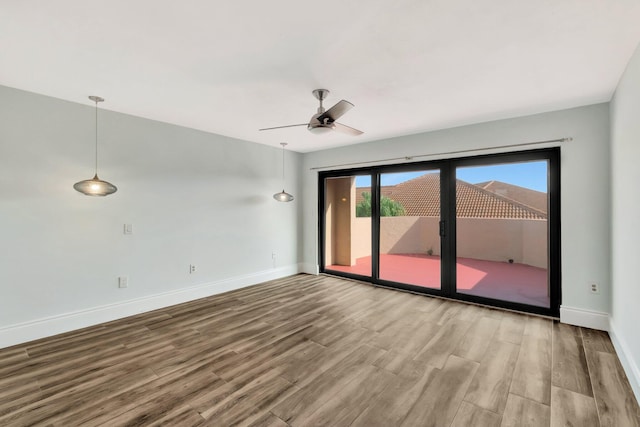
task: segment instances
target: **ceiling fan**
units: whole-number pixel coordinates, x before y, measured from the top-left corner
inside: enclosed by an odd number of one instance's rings
[[[319,101],[319,106],[316,114],[313,115],[308,123],[290,125],[274,127],[259,129],[259,131],[269,130],[301,126],[306,126],[310,132],[319,134],[333,131],[337,131],[354,136],[361,135],[363,132],[335,121],[355,106],[353,104],[345,100],[340,101],[326,111],[323,105],[323,101],[330,92],[326,89],[315,89],[312,93]]]

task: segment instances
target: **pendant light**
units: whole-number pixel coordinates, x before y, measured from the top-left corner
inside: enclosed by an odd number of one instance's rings
[[[106,196],[116,192],[118,187],[106,181],[99,179],[97,174],[98,164],[98,103],[104,101],[104,99],[98,96],[89,96],[89,99],[95,102],[95,173],[93,178],[91,179],[80,181],[74,184],[74,189],[83,194],[90,196]]]
[[[280,202],[289,202],[295,199],[294,198],[291,194],[285,192],[283,188],[282,192],[276,193],[273,196],[274,199]],[[280,143],[281,147],[282,145],[282,175],[283,187],[284,187],[285,176],[284,172],[285,152],[284,150],[287,143]]]

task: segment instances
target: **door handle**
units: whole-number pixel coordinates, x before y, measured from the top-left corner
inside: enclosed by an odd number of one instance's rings
[[[445,221],[440,221],[439,224],[439,231],[440,237],[445,237]]]

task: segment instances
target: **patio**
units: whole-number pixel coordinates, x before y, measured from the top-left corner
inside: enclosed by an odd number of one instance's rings
[[[468,294],[543,307],[549,307],[550,301],[547,290],[547,269],[516,263],[510,264],[506,262],[488,261],[470,258],[457,258],[456,268],[457,274],[457,289],[459,293]],[[440,257],[418,254],[380,254],[380,279],[430,288],[440,289]],[[352,266],[332,265],[326,266],[327,270],[344,272],[366,276],[371,276],[371,256],[365,256],[356,259],[356,264]]]

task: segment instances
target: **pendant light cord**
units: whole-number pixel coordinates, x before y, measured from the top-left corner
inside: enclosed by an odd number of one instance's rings
[[[96,100],[95,103],[95,174],[97,177],[98,163],[98,100]]]
[[[282,147],[282,181],[283,187],[284,189],[285,181],[285,146],[288,144],[284,142],[280,143],[280,144]]]

